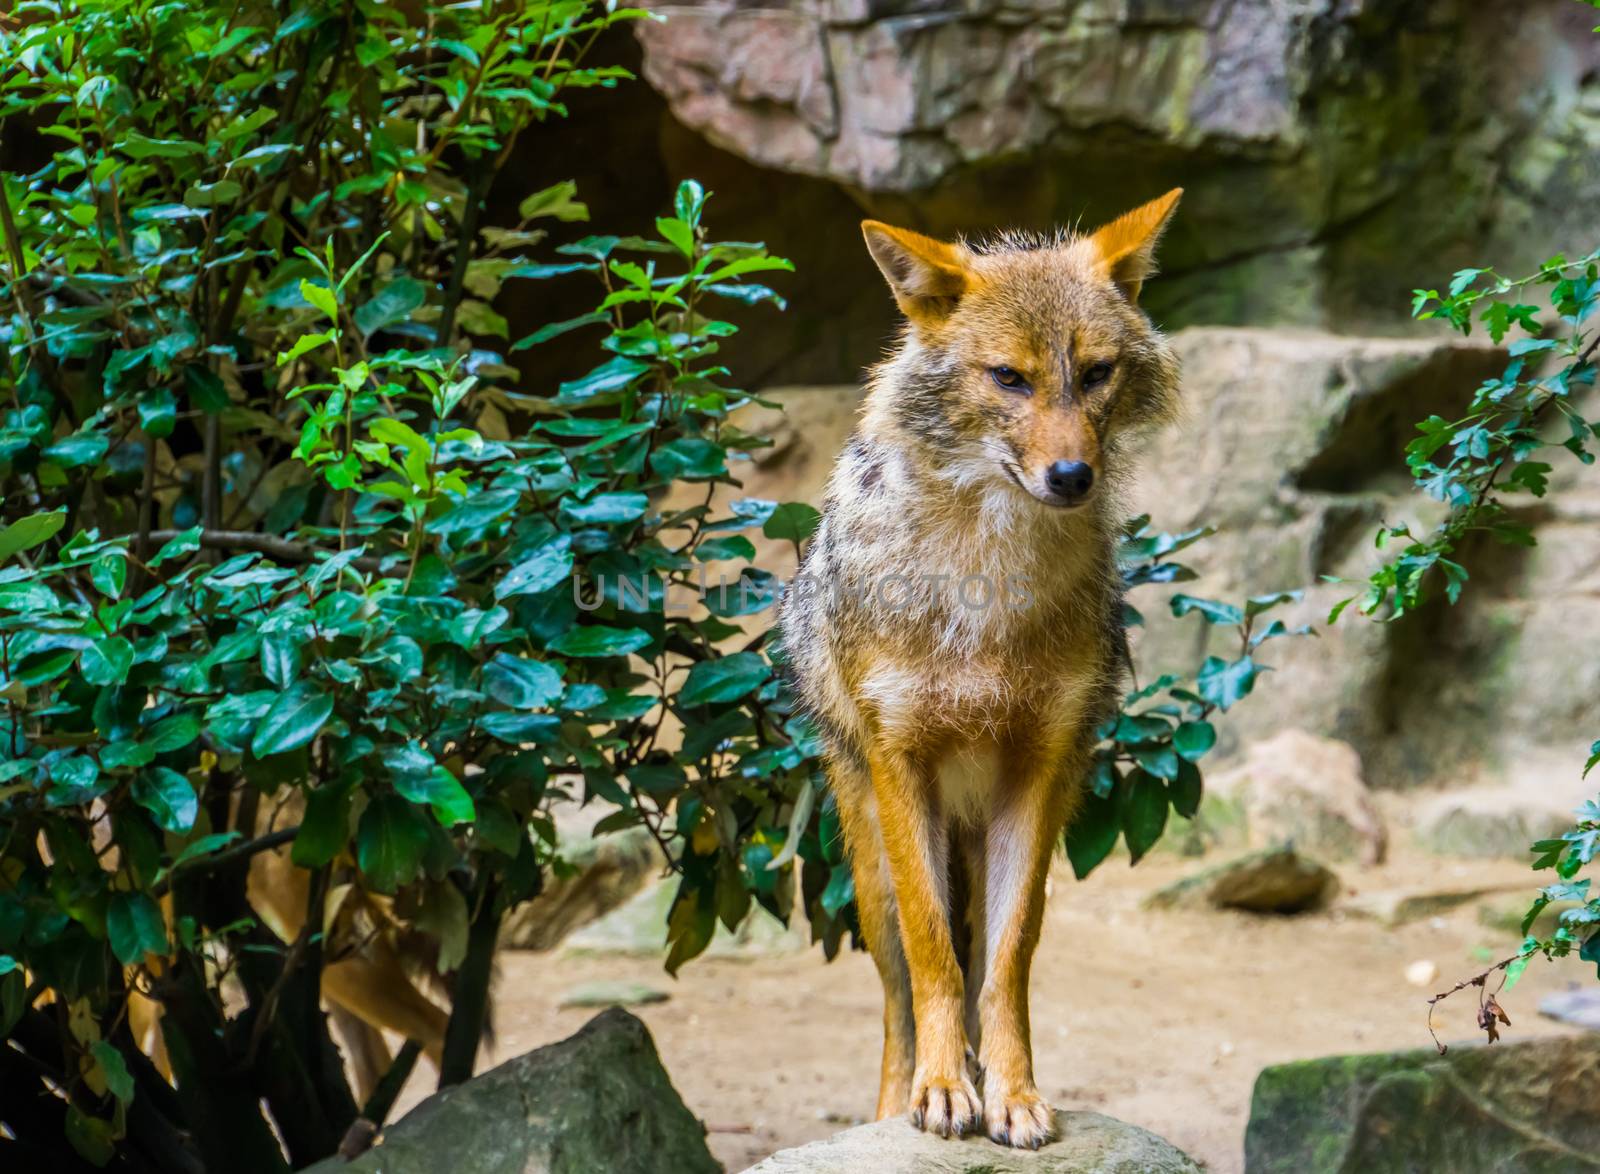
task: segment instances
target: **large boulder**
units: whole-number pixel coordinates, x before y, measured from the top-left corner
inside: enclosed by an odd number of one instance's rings
[[[1250,746],[1241,764],[1206,781],[1208,789],[1237,801],[1243,809],[1249,842],[1258,847],[1287,841],[1323,857],[1375,864],[1384,860],[1388,838],[1386,828],[1363,779],[1359,754],[1346,743],[1290,728]]]
[[[1245,1174],[1407,1174],[1414,1171],[1449,1171],[1453,1174],[1557,1174],[1600,1169],[1600,1115],[1594,1111],[1600,1083],[1600,1036],[1584,1035],[1508,1045],[1454,1047],[1442,1058],[1433,1050],[1326,1058],[1268,1067],[1257,1077],[1245,1139]]]
[[[1470,0],[1380,4],[1306,0],[649,0],[665,21],[638,22],[646,78],[681,121],[717,146],[763,168],[824,178],[848,188],[876,213],[937,231],[978,230],[1019,222],[1036,227],[1098,219],[1180,183],[1188,189],[1186,209],[1164,247],[1169,276],[1149,289],[1153,304],[1196,322],[1350,323],[1354,312],[1401,320],[1411,287],[1488,257],[1518,270],[1543,259],[1551,241],[1583,238],[1585,209],[1600,192],[1590,76],[1600,55],[1580,7],[1567,0],[1536,0],[1511,10]],[[1490,72],[1504,81],[1499,87],[1461,86],[1460,78]]]
[[[1091,1112],[1056,1112],[1057,1139],[1037,1151],[1006,1148],[976,1136],[958,1140],[945,1139],[914,1128],[903,1116],[853,1128],[827,1139],[780,1152],[751,1167],[745,1174],[1198,1174],[1200,1166],[1169,1143],[1140,1128]]]
[[[308,1174],[429,1174],[455,1169],[480,1174],[659,1174],[715,1174],[722,1169],[706,1146],[704,1127],[685,1106],[674,1089],[643,1023],[623,1010],[604,1011],[568,1040],[535,1050],[464,1083],[432,1095],[383,1133],[377,1146],[347,1165],[335,1158],[312,1167]]]

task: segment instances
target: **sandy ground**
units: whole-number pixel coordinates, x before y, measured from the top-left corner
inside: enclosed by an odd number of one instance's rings
[[[1480,925],[1477,903],[1396,929],[1334,909],[1291,918],[1220,912],[1145,912],[1138,903],[1150,890],[1201,867],[1197,862],[1157,854],[1133,870],[1115,858],[1082,884],[1063,867],[1056,874],[1031,990],[1036,1070],[1041,1089],[1058,1107],[1092,1109],[1139,1124],[1170,1139],[1215,1172],[1239,1172],[1253,1080],[1265,1065],[1335,1053],[1429,1047],[1425,997],[1514,950],[1515,937]],[[596,1012],[556,1007],[574,984],[603,979],[641,982],[671,992],[669,1001],[638,1008],[681,1095],[709,1127],[711,1148],[733,1172],[774,1151],[832,1134],[872,1113],[880,1048],[880,992],[869,958],[856,952],[829,964],[815,951],[746,960],[700,959],[672,981],[655,958],[516,953],[503,955],[497,989],[497,1040],[483,1067],[571,1034]],[[1445,862],[1413,855],[1372,870],[1343,869],[1344,893],[1430,885],[1505,885],[1513,898],[1532,889],[1532,873],[1515,863]],[[1592,968],[1573,960],[1556,964],[1536,962],[1504,1003],[1514,1023],[1505,1038],[1518,1041],[1565,1030],[1535,1014],[1540,995],[1593,978]],[[1469,990],[1442,1004],[1434,1020],[1446,1041],[1474,1038],[1475,995]],[[1424,989],[1407,983],[1405,969],[1418,960],[1432,961],[1442,976]],[[433,1073],[414,1077],[402,1110],[431,1090]]]

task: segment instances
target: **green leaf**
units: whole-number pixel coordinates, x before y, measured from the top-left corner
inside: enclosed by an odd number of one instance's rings
[[[180,158],[205,154],[205,147],[202,143],[179,140],[149,138],[136,130],[130,130],[116,142],[116,147],[131,158],[138,160],[155,157],[164,158]]]
[[[558,636],[549,643],[550,650],[564,656],[587,658],[625,655],[643,649],[651,643],[652,639],[648,632],[636,628],[622,629],[593,625],[572,628]]]
[[[1134,759],[1142,769],[1159,778],[1169,780],[1177,777],[1179,770],[1179,759],[1171,747],[1164,745],[1136,746],[1132,752]]]
[[[679,704],[687,706],[735,701],[751,693],[771,676],[770,665],[759,653],[739,652],[693,665],[677,697]]]
[[[1133,863],[1137,863],[1159,839],[1166,825],[1169,803],[1166,788],[1158,778],[1137,768],[1129,773],[1127,799],[1122,815],[1122,826]]]
[[[562,535],[541,546],[535,553],[512,568],[496,583],[494,590],[495,598],[502,599],[525,594],[538,594],[558,584],[570,574],[574,565],[570,536]]]
[[[1178,756],[1190,762],[1197,762],[1215,746],[1217,736],[1215,729],[1209,722],[1201,721],[1181,723],[1174,732],[1172,739],[1173,747]]]
[[[66,510],[62,509],[53,512],[33,514],[22,518],[0,530],[0,564],[13,555],[40,545],[58,533],[66,521]]]
[[[251,752],[257,759],[295,749],[308,744],[328,721],[333,709],[333,698],[310,682],[302,681],[281,693],[262,717],[251,740]]]
[[[1214,655],[1206,659],[1197,677],[1197,685],[1200,695],[1207,701],[1225,711],[1251,692],[1255,678],[1262,669],[1248,656],[1229,663]]]
[[[1097,795],[1092,790],[1086,792],[1081,809],[1068,826],[1065,847],[1075,874],[1080,880],[1085,878],[1112,852],[1121,831],[1121,823],[1118,794],[1114,793],[1104,796]]]
[[[848,864],[841,863],[831,867],[829,882],[819,897],[820,905],[830,917],[836,917],[855,899],[855,890],[852,871]]]
[[[1181,758],[1177,777],[1169,783],[1169,792],[1173,808],[1182,818],[1191,819],[1197,814],[1203,795],[1203,781],[1199,770],[1191,760]]]
[[[547,216],[566,222],[587,221],[589,214],[586,205],[575,199],[577,187],[575,182],[568,179],[525,197],[518,206],[519,216],[524,220]]]
[[[164,920],[159,906],[149,895],[142,892],[117,892],[112,895],[106,914],[107,933],[114,955],[125,965],[142,964],[147,953],[163,956],[168,952],[168,939]]]
[[[338,333],[337,329],[321,333],[306,334],[300,337],[288,351],[279,353],[276,361],[278,366],[282,366],[325,344],[334,338]]]
[[[131,792],[135,802],[149,811],[159,826],[170,832],[181,833],[189,831],[193,826],[198,814],[198,801],[193,787],[185,776],[169,768],[153,765],[135,776]]]
[[[484,689],[491,697],[512,709],[527,710],[548,707],[559,697],[563,690],[561,674],[551,665],[538,661],[513,656],[499,651],[484,669]]]
[[[324,286],[318,285],[308,280],[302,279],[299,283],[300,293],[307,303],[319,310],[336,324],[339,316],[337,299],[332,290]]]
[[[305,810],[291,850],[291,861],[302,869],[316,869],[331,862],[343,849],[350,833],[349,818],[351,807],[352,787],[338,785],[326,785],[307,790]]]
[[[357,862],[368,884],[377,892],[391,894],[415,878],[429,843],[428,826],[412,804],[397,795],[378,795],[369,802],[359,821],[356,840]]]
[[[763,534],[770,539],[799,543],[804,541],[812,535],[820,521],[820,512],[812,506],[802,503],[792,502],[778,505],[764,523],[762,529]]]
[[[694,254],[694,233],[692,228],[681,219],[675,218],[658,217],[655,222],[658,233],[687,258],[692,258]]]
[[[463,823],[471,823],[475,817],[475,807],[472,799],[460,782],[448,769],[441,765],[435,765],[431,770],[419,776],[396,776],[396,789],[410,801],[429,805],[439,823],[447,829]]]
[[[610,315],[599,312],[591,312],[569,319],[547,324],[519,340],[511,346],[510,351],[515,352],[520,351],[547,341],[552,338],[586,326],[610,322]]]
[[[115,1098],[124,1104],[131,1102],[135,1094],[135,1086],[122,1053],[109,1041],[102,1039],[92,1045],[91,1054],[98,1064],[108,1089]]]
[[[125,637],[112,636],[101,639],[83,649],[80,661],[81,669],[86,683],[102,686],[118,685],[124,682],[133,664],[133,646]]]
[[[1237,606],[1217,601],[1203,599],[1180,593],[1171,596],[1170,605],[1173,616],[1180,618],[1192,612],[1199,612],[1209,624],[1238,624],[1243,622],[1244,614]]]
[[[618,356],[593,370],[581,379],[560,384],[558,391],[560,399],[567,401],[587,399],[607,392],[618,391],[628,386],[651,369],[648,364],[622,356]]]
[[[97,1167],[107,1167],[116,1155],[116,1141],[118,1131],[111,1121],[90,1115],[76,1105],[69,1105],[66,1111],[63,1132],[70,1145],[85,1162]]]
[[[649,502],[645,494],[636,492],[598,493],[592,500],[583,503],[563,502],[563,512],[582,525],[619,524],[635,521],[644,515],[648,508]]]
[[[425,303],[427,288],[422,282],[412,277],[402,276],[391,281],[369,301],[356,310],[353,316],[356,325],[363,335],[370,335],[383,328],[405,320]]]

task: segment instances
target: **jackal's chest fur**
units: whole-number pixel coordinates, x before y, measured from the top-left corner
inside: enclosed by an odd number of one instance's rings
[[[952,758],[951,777],[985,773],[981,748],[1060,736],[1085,724],[1114,675],[1112,648],[1114,597],[1110,543],[1098,518],[1047,510],[1003,488],[965,492],[942,481],[931,491],[881,456],[874,479],[863,477],[848,450],[836,472],[825,516],[802,570],[800,589],[785,603],[784,642],[802,700],[834,741],[859,754],[880,739],[920,747],[931,762]]]

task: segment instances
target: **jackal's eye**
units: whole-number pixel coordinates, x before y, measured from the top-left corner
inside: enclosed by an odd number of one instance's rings
[[[990,369],[990,374],[995,383],[1002,388],[1010,391],[1023,392],[1030,390],[1028,382],[1020,373],[1008,367],[1001,366]]]
[[[1085,389],[1092,389],[1105,383],[1109,378],[1112,372],[1111,364],[1100,362],[1092,365],[1085,369],[1082,375],[1082,384]]]

